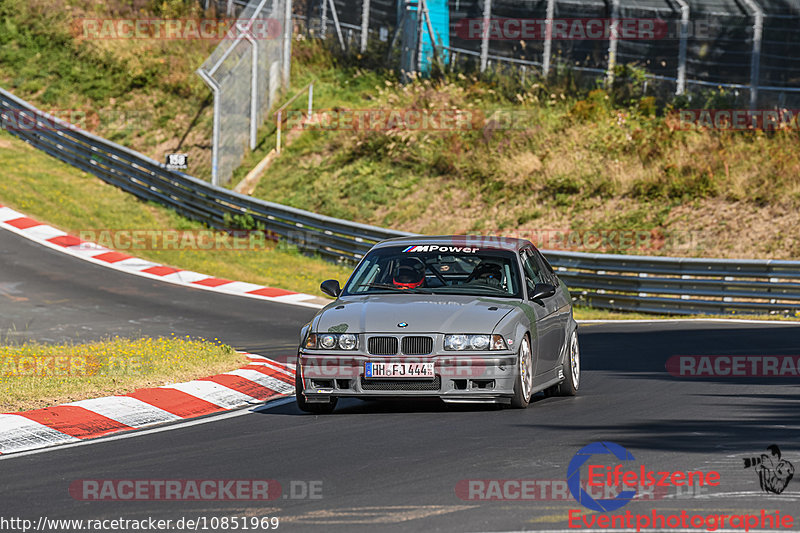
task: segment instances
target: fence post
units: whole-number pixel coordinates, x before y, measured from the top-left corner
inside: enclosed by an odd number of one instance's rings
[[[292,14],[292,0],[284,0],[284,30],[283,53],[282,78],[282,85],[284,89],[288,89],[290,81],[291,63],[291,53],[293,29]]]
[[[362,0],[362,9],[361,32],[360,53],[365,53],[367,49],[368,40],[369,20],[370,4],[370,0]]]
[[[417,0],[417,13],[418,21],[417,28],[417,44],[416,67],[417,75],[422,72],[423,49],[424,43],[424,25],[422,3],[423,0]]]
[[[676,92],[677,95],[682,95],[685,91],[686,65],[686,61],[688,34],[688,28],[690,16],[690,6],[686,0],[676,0],[680,7],[681,12],[680,35],[678,61]]]
[[[612,0],[611,22],[608,53],[608,64],[606,76],[606,85],[611,86],[614,81],[617,50],[618,43],[619,9],[619,0]]]
[[[333,0],[329,0],[330,4],[331,11],[338,39],[342,50],[345,50],[346,47],[341,29],[335,4]]]
[[[250,33],[252,24],[244,30],[244,39],[251,45],[251,64],[250,105],[250,149],[254,150],[257,143],[257,132],[258,124],[257,120],[258,84],[258,46],[255,40]]]
[[[750,87],[750,109],[753,110],[757,107],[757,95],[759,83],[760,71],[760,58],[764,13],[760,6],[753,0],[743,0],[753,12],[754,21],[753,28],[753,47],[751,60]]]
[[[548,0],[546,11],[546,18],[545,22],[546,24],[542,66],[543,76],[547,77],[549,72],[551,60],[552,46],[552,29],[554,13],[554,8],[555,0]]]
[[[212,185],[219,186],[219,155],[220,133],[220,100],[219,96],[220,88],[216,81],[201,68],[196,71],[212,90],[214,97],[213,116],[212,139]]]
[[[276,154],[280,154],[281,150],[282,116],[282,109],[278,109],[276,116],[277,120],[276,129]]]
[[[492,0],[484,0],[483,22],[482,27],[482,35],[480,63],[480,70],[483,74],[487,67],[489,46],[490,24],[492,4]]]
[[[321,0],[322,5],[321,6],[321,16],[320,21],[321,27],[320,31],[321,33],[321,37],[323,40],[326,38],[327,26],[327,14],[328,0]]]

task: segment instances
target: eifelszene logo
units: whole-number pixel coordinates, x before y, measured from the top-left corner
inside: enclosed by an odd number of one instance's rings
[[[668,470],[657,471],[648,469],[645,464],[631,465],[635,458],[629,451],[616,443],[604,441],[591,443],[578,451],[569,463],[567,473],[567,484],[572,496],[576,501],[589,509],[603,513],[621,508],[637,496],[637,486],[646,489],[660,487],[693,487],[720,486],[720,472]],[[586,465],[587,475],[586,488],[602,487],[608,490],[610,497],[595,500],[581,485],[581,467]],[[613,466],[598,464],[598,458],[591,462],[592,456],[609,455],[626,464],[617,464]]]
[[[754,469],[758,475],[761,489],[766,492],[770,492],[776,494],[782,493],[793,477],[794,471],[794,466],[788,461],[781,458],[781,452],[778,446],[774,444],[767,447],[769,454],[763,454],[759,457],[744,458],[744,468],[754,467]]]

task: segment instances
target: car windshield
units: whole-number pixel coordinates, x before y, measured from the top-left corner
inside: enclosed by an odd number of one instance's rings
[[[384,247],[371,251],[359,265],[344,288],[343,295],[385,294],[392,293],[451,294],[519,298],[521,294],[516,256],[512,251],[439,245],[406,245],[394,247]]]

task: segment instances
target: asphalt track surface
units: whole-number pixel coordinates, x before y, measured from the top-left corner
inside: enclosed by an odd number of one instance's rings
[[[800,521],[800,472],[781,495],[764,495],[753,470],[743,468],[742,458],[763,454],[767,445],[779,443],[784,457],[800,468],[800,404],[796,379],[677,379],[664,370],[668,356],[693,354],[794,355],[800,352],[800,329],[797,325],[690,322],[654,322],[631,324],[594,324],[580,326],[583,373],[580,395],[574,398],[539,398],[526,410],[499,410],[483,407],[446,407],[434,401],[399,402],[342,401],[334,414],[320,417],[301,413],[292,402],[159,432],[151,432],[0,460],[0,518],[163,519],[232,516],[277,516],[281,521],[278,531],[464,531],[566,530],[570,509],[584,509],[573,500],[538,492],[528,501],[489,501],[461,499],[455,489],[464,480],[564,480],[569,461],[578,449],[594,441],[613,441],[626,447],[649,470],[717,470],[722,483],[694,495],[671,487],[656,500],[634,500],[618,512],[754,513],[779,511]],[[103,268],[37,245],[11,233],[0,230],[0,333],[10,338],[52,341],[99,339],[106,336],[175,335],[217,337],[235,347],[281,359],[294,353],[298,328],[313,315],[314,310],[179,287]],[[80,479],[269,479],[281,482],[284,496],[271,502],[79,501],[69,496],[69,484]],[[321,489],[321,498],[303,497],[303,485],[312,482]]]

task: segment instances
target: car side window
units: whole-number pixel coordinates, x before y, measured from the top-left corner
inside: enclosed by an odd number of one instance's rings
[[[521,258],[523,263],[523,267],[526,279],[530,285],[534,286],[538,283],[542,283],[543,281],[541,269],[528,249],[521,251]]]
[[[551,266],[540,252],[536,249],[535,254],[546,282],[551,284],[557,287],[559,286],[559,281],[557,276]]]

